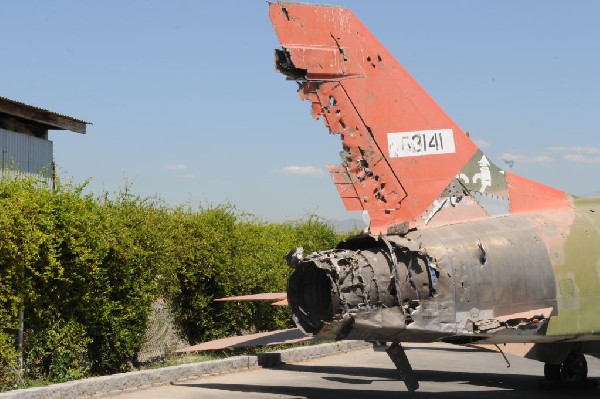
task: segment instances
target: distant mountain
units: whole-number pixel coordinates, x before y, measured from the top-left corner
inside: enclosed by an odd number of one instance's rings
[[[590,193],[582,196],[584,197],[591,198],[595,198],[600,197],[600,191],[595,191],[597,192]]]

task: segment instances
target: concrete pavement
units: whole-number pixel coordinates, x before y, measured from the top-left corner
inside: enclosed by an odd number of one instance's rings
[[[500,354],[486,351],[443,344],[404,344],[407,354],[420,381],[421,388],[413,394],[408,393],[403,383],[397,380],[397,372],[385,352],[375,352],[371,349],[362,349],[318,359],[295,363],[288,363],[272,369],[257,369],[231,374],[207,377],[129,393],[112,396],[119,399],[164,398],[193,399],[200,398],[275,398],[296,399],[300,398],[315,399],[326,398],[361,399],[406,397],[415,398],[529,398],[561,398],[575,395],[579,398],[598,397],[598,389],[594,387],[576,389],[550,385],[543,381],[543,364],[523,358],[507,355],[511,365],[509,369]],[[600,360],[588,357],[589,374],[593,381],[600,377]]]

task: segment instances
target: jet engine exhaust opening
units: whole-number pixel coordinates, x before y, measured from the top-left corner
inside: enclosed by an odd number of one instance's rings
[[[323,323],[332,321],[334,316],[333,302],[335,293],[332,289],[333,285],[330,277],[326,271],[318,267],[312,262],[306,262],[297,267],[289,278],[288,283],[288,300],[295,322],[306,332],[312,334],[318,333],[322,327]]]
[[[374,329],[379,331],[392,319],[404,328],[404,318],[397,296],[398,289],[395,285],[395,278],[407,279],[407,271],[405,263],[400,271],[396,271],[396,265],[388,248],[372,245],[375,237],[360,237],[345,243],[350,246],[362,244],[366,244],[368,248],[358,249],[338,249],[313,253],[304,257],[299,256],[299,249],[293,249],[287,259],[288,263],[294,270],[288,279],[287,293],[291,312],[296,325],[307,333],[328,339],[341,339],[355,330],[364,332],[369,336],[380,337],[378,333],[372,334],[370,330],[374,324],[378,326]],[[364,320],[371,320],[365,324]],[[357,317],[360,321],[355,323]]]

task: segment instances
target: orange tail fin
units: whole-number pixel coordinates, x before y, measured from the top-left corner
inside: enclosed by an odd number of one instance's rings
[[[300,82],[299,97],[311,101],[313,117],[322,118],[332,133],[342,135],[342,165],[329,168],[347,210],[367,210],[371,218],[371,233],[377,233],[401,230],[408,227],[422,227],[524,211],[569,206],[565,193],[518,177],[497,168],[350,11],[344,8],[291,3],[270,3],[270,16],[283,49],[276,52],[277,69],[289,78]]]

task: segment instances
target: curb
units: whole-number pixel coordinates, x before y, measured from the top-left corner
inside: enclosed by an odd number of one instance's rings
[[[21,399],[56,399],[99,398],[168,384],[220,374],[243,371],[263,367],[272,367],[283,363],[304,361],[372,346],[363,341],[340,341],[338,342],[302,347],[261,354],[254,356],[240,356],[217,360],[173,366],[157,369],[138,371],[91,378],[46,386],[42,387],[23,389],[0,393],[0,398]]]

